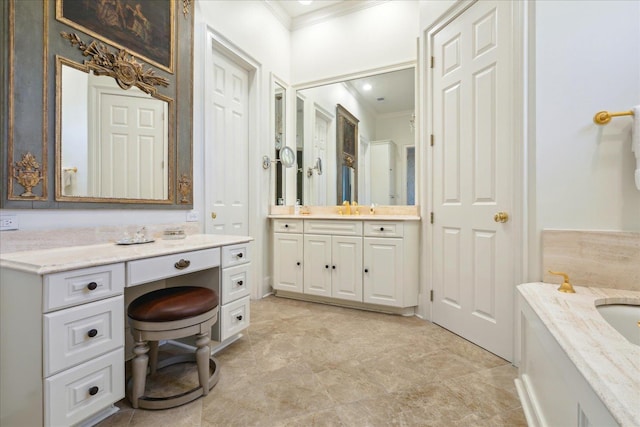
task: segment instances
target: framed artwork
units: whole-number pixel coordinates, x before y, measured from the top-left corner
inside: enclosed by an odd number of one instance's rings
[[[358,170],[357,166],[358,144],[358,126],[359,120],[345,108],[337,103],[336,112],[337,121],[336,130],[337,175],[337,183],[338,205],[347,200],[351,202],[357,200],[357,174]]]
[[[56,19],[70,26],[113,46],[126,50],[133,55],[161,69],[173,73],[174,65],[174,17],[175,1],[169,0],[56,0]]]

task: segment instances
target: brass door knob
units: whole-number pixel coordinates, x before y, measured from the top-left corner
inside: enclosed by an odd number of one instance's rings
[[[497,222],[501,223],[505,223],[509,220],[509,216],[508,213],[502,211],[497,213],[494,216],[494,221]]]
[[[211,212],[211,217],[212,219],[216,219],[217,218],[217,214],[215,212]]]

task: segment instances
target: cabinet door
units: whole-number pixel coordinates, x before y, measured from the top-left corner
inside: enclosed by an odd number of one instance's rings
[[[403,274],[402,270],[403,262],[403,244],[402,239],[392,238],[364,238],[364,278],[363,282],[364,296],[364,302],[398,307],[402,306]]]
[[[329,297],[331,296],[331,273],[332,269],[331,256],[331,236],[325,235],[304,235],[304,293]]]
[[[302,292],[303,266],[302,268],[303,254],[303,239],[301,234],[290,234],[274,233],[274,283],[273,287],[277,290],[283,290],[295,292]]]
[[[332,239],[332,297],[337,298],[362,302],[363,298],[362,275],[362,237],[333,236]]]

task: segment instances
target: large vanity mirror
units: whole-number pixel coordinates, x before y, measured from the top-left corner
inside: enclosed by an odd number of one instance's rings
[[[56,199],[63,201],[123,201],[145,203],[171,203],[169,182],[173,173],[171,165],[174,141],[170,137],[173,133],[170,113],[172,100],[159,94],[152,96],[135,87],[123,90],[112,77],[96,75],[83,65],[58,57],[57,62],[56,103],[57,107],[56,124]]]
[[[303,107],[298,107],[296,122],[296,133],[299,147],[298,155],[302,160],[301,172],[298,181],[301,203],[308,205],[330,205],[341,204],[346,200],[366,205],[416,205],[415,120],[415,68],[411,67],[320,86],[302,88],[297,90],[298,99],[304,99]]]

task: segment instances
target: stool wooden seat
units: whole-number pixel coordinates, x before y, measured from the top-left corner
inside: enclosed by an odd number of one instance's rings
[[[217,322],[218,310],[218,296],[215,291],[207,288],[191,286],[183,286],[159,289],[148,293],[133,300],[127,309],[128,319],[135,344],[133,352],[135,356],[132,362],[132,377],[127,385],[127,395],[133,408],[156,409],[167,409],[187,403],[207,394],[217,383],[219,376],[218,362],[210,354],[210,329]],[[147,367],[152,375],[159,369],[176,363],[197,362],[199,386],[187,392],[167,397],[145,397]],[[195,353],[180,354],[164,360],[159,364],[157,353],[159,340],[175,339],[196,335],[196,348]]]

